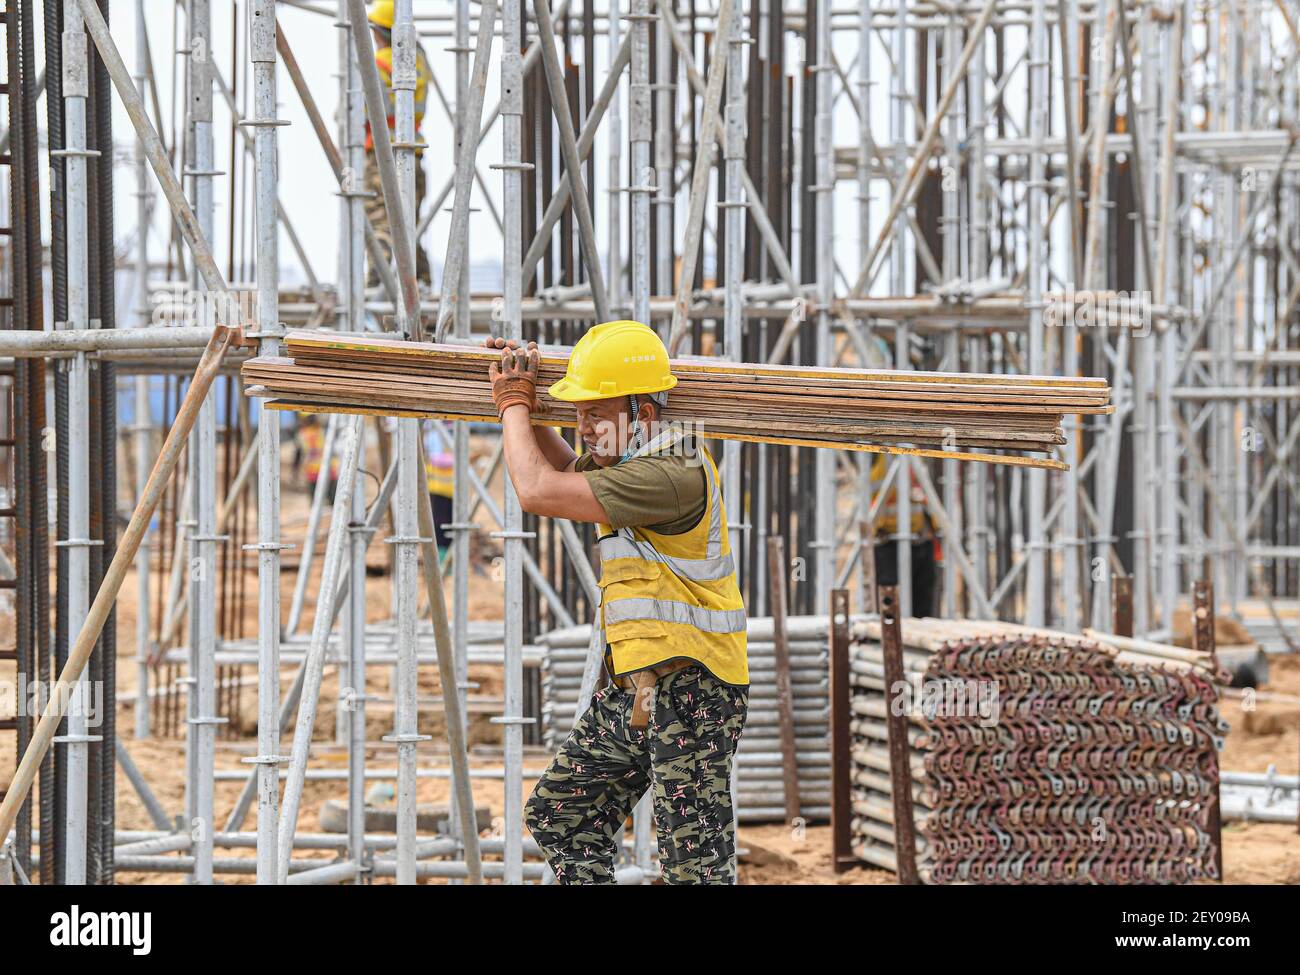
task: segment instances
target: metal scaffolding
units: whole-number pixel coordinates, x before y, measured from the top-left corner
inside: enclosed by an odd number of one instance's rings
[[[1064,472],[730,441],[718,451],[742,588],[751,616],[771,613],[770,539],[786,547],[790,614],[825,614],[833,588],[869,592],[876,554],[891,551],[902,612],[1002,619],[1074,632],[1110,621],[1114,580],[1131,580],[1135,635],[1169,639],[1193,580],[1211,578],[1224,612],[1263,621],[1280,650],[1300,640],[1300,33],[1294,0],[957,0],[719,0],[397,1],[390,93],[378,73],[363,0],[222,5],[238,43],[223,78],[208,0],[145,4],[81,0],[5,5],[7,132],[0,342],[0,595],[12,593],[12,643],[0,655],[29,680],[52,682],[96,626],[55,743],[9,783],[14,865],[42,883],[111,882],[115,872],[179,870],[201,884],[223,873],[254,873],[259,884],[548,880],[521,822],[526,765],[538,740],[537,642],[548,630],[591,621],[598,601],[590,527],[525,515],[503,470],[496,430],[435,423],[454,470],[454,509],[438,551],[421,420],[330,416],[306,525],[282,519],[282,413],[242,402],[233,368],[248,355],[277,356],[287,326],[477,343],[488,335],[570,346],[594,322],[627,316],[652,324],[676,354],[811,365],[1107,377],[1116,412],[1065,421]],[[114,632],[91,602],[124,579],[119,550],[136,570],[134,737],[183,741],[186,790],[180,828],[151,793],[112,724],[87,725],[92,686],[116,687]],[[337,182],[338,252],[333,268],[313,267],[281,194],[282,160],[322,151]],[[313,760],[333,748],[345,758],[347,830],[336,843],[298,827]],[[489,768],[470,746],[471,663],[500,667]],[[335,78],[305,73],[283,14],[337,28]],[[451,833],[435,840],[417,836],[417,784],[433,775],[451,779]],[[153,814],[154,831],[116,830],[113,792],[119,763]],[[248,738],[234,812],[216,803],[218,741]],[[619,880],[639,883],[654,873],[650,814],[639,808]],[[395,777],[396,838],[366,825],[366,780]],[[113,153],[130,148],[134,227],[113,229]],[[142,533],[117,539],[120,496],[160,510]],[[237,725],[243,668],[256,666],[256,740]],[[416,174],[437,151],[451,158],[446,184],[419,199]],[[927,545],[941,551],[933,605],[912,584]],[[0,721],[22,756],[41,733],[34,713]],[[416,128],[417,45],[433,67],[424,132]],[[423,678],[437,667],[445,729],[429,735]],[[480,842],[475,801],[487,779],[501,820]],[[366,571],[379,562],[389,584],[387,620],[378,623]],[[217,375],[210,339],[226,324],[244,329]],[[471,589],[498,588],[499,621],[472,617]],[[381,674],[390,674],[391,729],[372,736]],[[113,141],[110,95],[125,105],[135,145]],[[391,230],[372,224],[369,150]],[[334,737],[319,737],[330,674],[337,677]],[[181,449],[162,437],[193,421],[183,470],[166,486]],[[42,302],[42,212],[49,228],[51,310]],[[201,360],[211,386],[192,416],[189,375]],[[580,702],[597,678],[601,640],[592,632]],[[300,102],[313,131],[285,130],[280,108]],[[472,262],[486,241],[500,259],[495,284]],[[155,58],[172,49],[183,65],[160,87]],[[338,88],[332,125],[314,99],[328,82]],[[115,278],[128,300],[130,328],[115,328]],[[432,281],[417,278],[419,248],[442,261]],[[215,158],[220,127],[230,128],[228,161]],[[53,549],[57,572],[52,630],[48,564]],[[35,99],[45,84],[48,118],[38,130]],[[133,37],[133,72],[114,42]],[[35,31],[44,30],[45,66],[35,63]],[[254,861],[217,854],[253,846]],[[366,764],[378,748],[392,768]]]

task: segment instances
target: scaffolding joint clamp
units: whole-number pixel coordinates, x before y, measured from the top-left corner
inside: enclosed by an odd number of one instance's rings
[[[296,544],[292,543],[266,542],[261,543],[252,543],[241,545],[241,551],[277,551],[297,548]]]
[[[217,716],[196,716],[187,719],[187,724],[194,725],[220,725],[229,723],[229,718]]]
[[[489,717],[489,722],[494,724],[509,725],[530,725],[536,723],[536,718],[521,716],[502,716]]]
[[[101,546],[104,544],[103,540],[86,538],[74,539],[56,540],[55,546],[61,548],[75,548]]]
[[[433,740],[431,735],[417,734],[393,734],[382,736],[381,741],[392,743],[399,745],[413,745],[423,741]]]
[[[533,171],[535,168],[534,164],[522,162],[504,162],[490,164],[489,168],[495,170],[529,172]]]
[[[236,124],[240,126],[255,127],[276,127],[287,126],[292,124],[290,120],[270,119],[242,119]]]
[[[385,544],[395,545],[410,544],[424,544],[434,542],[434,539],[420,536],[404,536],[395,535],[389,536],[384,539]]]
[[[291,756],[283,755],[256,755],[258,756],[245,757],[238,760],[242,764],[274,766],[290,760]]]
[[[103,737],[99,735],[83,734],[70,734],[66,735],[55,736],[52,741],[57,744],[85,744],[99,742],[103,741]]]
[[[98,158],[102,156],[101,150],[73,148],[58,149],[50,150],[48,154],[52,157],[93,158]]]
[[[517,532],[503,531],[489,532],[489,537],[495,538],[512,539],[525,539],[536,538],[536,532],[521,531]]]

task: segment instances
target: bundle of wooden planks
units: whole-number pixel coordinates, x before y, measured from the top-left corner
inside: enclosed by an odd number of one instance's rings
[[[783,366],[685,358],[671,363],[679,384],[671,391],[667,418],[696,424],[711,438],[897,453],[1064,469],[1056,459],[1021,456],[1021,452],[1046,454],[1065,441],[1060,425],[1063,413],[1111,413],[1108,384],[1104,379]],[[287,356],[251,358],[241,367],[247,395],[267,398],[273,408],[320,412],[423,416],[492,421],[497,418],[486,376],[499,353],[484,348],[294,331],[286,336]],[[543,349],[535,424],[574,426],[574,406],[551,398],[545,390],[565,373],[568,355]],[[992,454],[990,450],[1017,451],[1013,454]]]

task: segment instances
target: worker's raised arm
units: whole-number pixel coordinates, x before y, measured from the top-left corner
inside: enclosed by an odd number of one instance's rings
[[[543,455],[534,433],[539,429],[532,425],[527,411],[516,406],[507,410],[503,417],[504,453],[509,474],[523,509],[532,514],[584,522],[608,522],[608,515],[596,497],[586,477],[582,473],[555,470]]]
[[[546,460],[555,471],[573,470],[577,456],[572,448],[553,427],[540,426],[534,429],[536,443]],[[521,348],[517,340],[500,338],[487,338],[484,344],[487,348],[499,350],[515,350]],[[537,350],[536,342],[529,342],[525,351]]]
[[[538,370],[539,354],[534,344],[527,352],[509,347],[503,348],[501,362],[492,364],[489,375],[495,402],[502,419],[504,451],[508,472],[522,508],[532,514],[589,522],[608,522],[608,516],[583,475],[572,471],[557,470],[539,443],[538,429],[531,424],[530,413],[536,406],[535,384]],[[540,428],[554,436],[555,430]]]

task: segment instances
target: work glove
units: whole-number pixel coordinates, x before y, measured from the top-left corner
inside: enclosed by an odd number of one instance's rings
[[[536,385],[540,363],[540,355],[535,342],[528,343],[527,349],[520,349],[517,341],[497,338],[485,341],[487,347],[503,350],[500,362],[492,364],[489,369],[493,398],[500,416],[504,417],[506,409],[514,405],[524,405],[530,413],[537,408]]]

